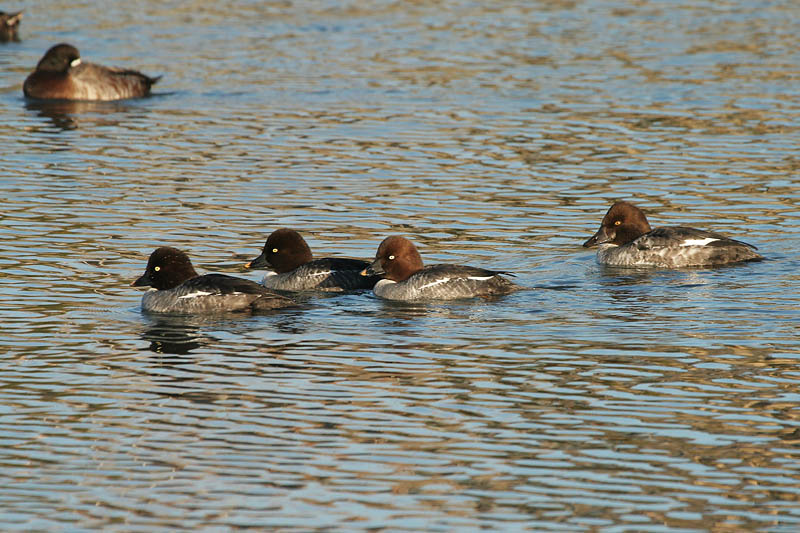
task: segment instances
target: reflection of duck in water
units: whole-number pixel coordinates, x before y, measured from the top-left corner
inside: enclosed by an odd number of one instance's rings
[[[7,13],[0,11],[0,42],[19,41],[18,33],[19,25],[22,15],[22,11],[11,13]]]
[[[137,71],[113,67],[107,67],[82,61],[78,51],[74,46],[63,43],[49,49],[37,65],[35,71],[28,76],[23,85],[23,91],[26,97],[41,99],[104,101],[143,97],[150,94],[151,87],[160,77],[151,78]]]
[[[142,339],[150,343],[149,348],[154,353],[184,355],[206,344],[212,344],[217,341],[213,337],[199,334],[199,326],[187,321],[187,317],[169,316],[157,316],[142,334]]]
[[[72,130],[78,128],[81,119],[79,115],[91,113],[95,115],[86,119],[94,124],[109,125],[117,126],[127,118],[117,113],[128,110],[132,107],[123,101],[81,101],[28,99],[25,103],[25,108],[36,113],[40,117],[44,117],[50,119],[55,127],[61,130]]]
[[[160,247],[151,254],[144,274],[133,282],[132,286],[149,286],[155,288],[145,293],[142,298],[142,310],[146,312],[180,314],[206,314],[232,312],[253,312],[266,311],[296,305],[293,301],[277,294],[250,280],[221,274],[197,275],[187,254],[172,247]]]

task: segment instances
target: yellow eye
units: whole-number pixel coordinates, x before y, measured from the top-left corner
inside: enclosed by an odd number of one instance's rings
[[[618,220],[614,222],[615,226],[619,226],[620,225],[622,221],[620,220]]]
[[[272,253],[277,253],[278,251],[278,249],[277,248],[273,248],[272,251]]]
[[[395,256],[393,255],[391,255],[387,258],[390,260],[394,260],[395,258]]]
[[[161,268],[160,266],[156,266],[155,268],[154,266],[154,271],[158,272],[159,270],[160,272]]]

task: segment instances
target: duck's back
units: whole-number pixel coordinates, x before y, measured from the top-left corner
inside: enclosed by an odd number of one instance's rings
[[[598,259],[601,263],[617,266],[655,266],[667,268],[675,268],[699,266],[718,266],[736,262],[757,261],[763,258],[752,245],[729,238],[721,234],[689,227],[676,226],[657,228],[622,246],[606,246],[598,252]]]
[[[252,281],[221,274],[208,274],[190,279],[173,289],[165,290],[151,290],[144,294],[142,300],[142,309],[149,312],[158,313],[193,314],[205,314],[244,311],[259,311],[291,306],[291,301],[266,289]]]
[[[377,296],[392,300],[447,300],[508,294],[520,288],[509,280],[501,276],[502,272],[488,270],[476,267],[458,265],[438,264],[428,266],[410,276],[408,279],[399,282],[383,279],[376,284],[374,291]]]
[[[369,266],[368,262],[360,260],[345,258],[321,258],[305,264],[289,272],[267,275],[262,282],[265,287],[276,290],[296,292],[305,291],[324,291],[333,292],[364,289],[371,289],[375,284],[378,278],[374,276],[361,276],[360,272]]]
[[[133,70],[109,67],[88,63],[82,63],[65,74],[43,71],[34,71],[25,81],[23,87],[24,94],[29,98],[98,101],[107,101],[141,97],[149,95],[153,84],[157,82],[159,78],[152,78]]]

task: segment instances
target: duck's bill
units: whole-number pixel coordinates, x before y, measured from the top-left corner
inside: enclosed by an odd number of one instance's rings
[[[601,227],[593,236],[583,243],[583,247],[593,247],[605,243],[612,241],[614,239],[614,235],[610,235],[605,228]]]
[[[268,269],[272,267],[265,257],[263,253],[261,255],[249,262],[245,264],[245,268],[252,269]]]
[[[380,259],[376,259],[372,264],[359,273],[363,276],[367,276],[380,275],[385,273],[381,263],[382,263]]]
[[[152,281],[147,273],[145,273],[133,282],[132,282],[131,286],[151,286],[152,282]]]

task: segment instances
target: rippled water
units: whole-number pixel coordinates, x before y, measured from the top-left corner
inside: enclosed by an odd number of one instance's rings
[[[478,3],[452,1],[438,3],[351,2],[109,3],[103,6],[49,2],[26,5],[20,42],[0,46],[1,170],[0,264],[3,268],[0,466],[1,529],[143,531],[185,529],[464,531],[488,528],[560,531],[795,531],[800,529],[800,296],[800,162],[800,46],[794,2],[586,1]],[[427,262],[464,263],[514,271],[518,283],[535,288],[499,300],[405,305],[382,302],[369,294],[310,297],[297,309],[259,317],[155,318],[139,313],[140,291],[130,287],[154,247],[167,244],[188,250],[199,269],[259,278],[240,266],[256,255],[268,233],[281,226],[299,228],[317,254],[368,258],[389,233],[411,236]],[[645,207],[653,225],[687,224],[728,233],[757,245],[768,261],[712,270],[658,271],[601,268],[580,244],[594,232],[610,202],[622,197]],[[23,101],[21,82],[50,44],[73,42],[88,61],[129,66],[163,77],[153,98],[119,103],[39,106]]]

